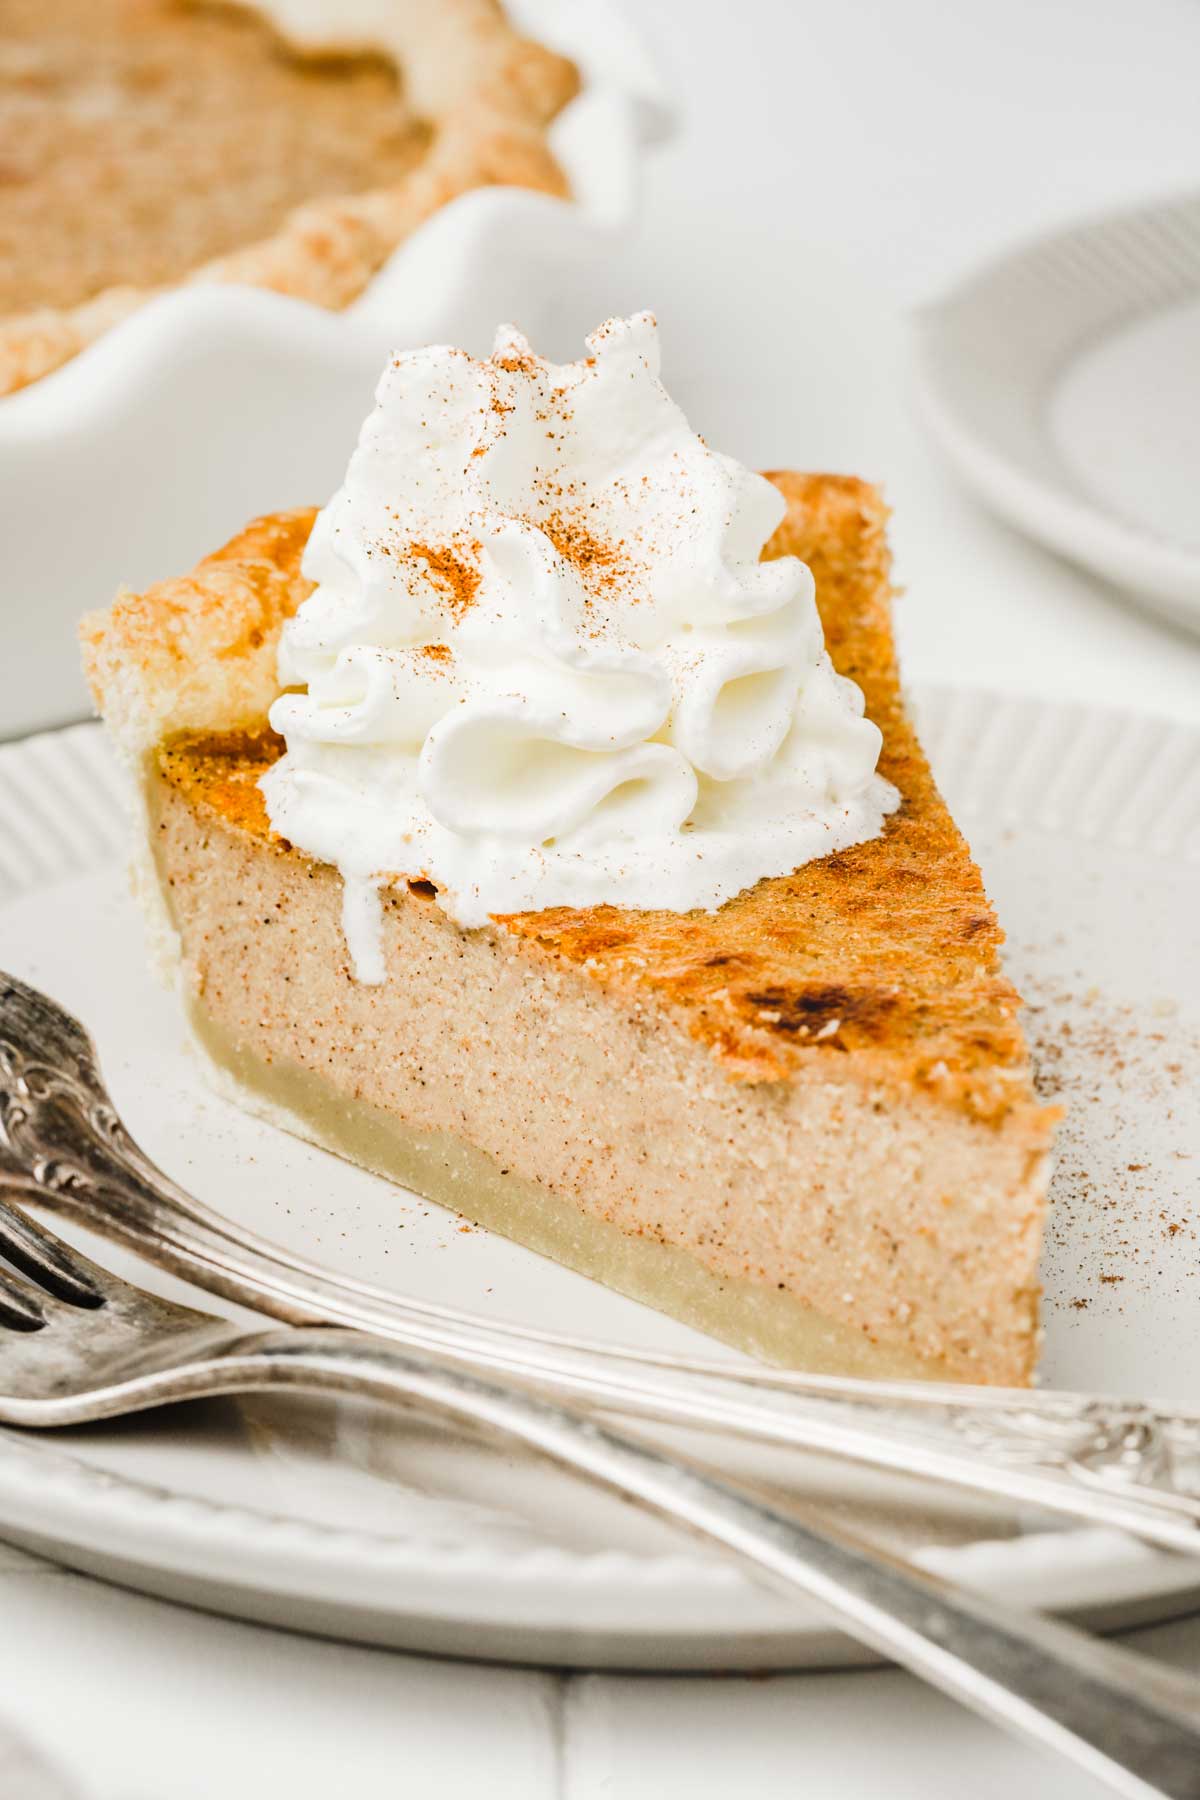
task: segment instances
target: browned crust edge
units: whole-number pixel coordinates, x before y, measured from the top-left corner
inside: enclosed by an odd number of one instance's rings
[[[567,183],[546,142],[545,127],[579,89],[578,72],[569,60],[512,30],[497,0],[438,0],[437,6],[397,0],[393,15],[368,38],[347,41],[332,6],[327,30],[299,35],[290,25],[287,7],[274,0],[230,0],[255,11],[301,53],[373,49],[403,65],[417,103],[436,128],[431,150],[418,169],[397,185],[315,203],[294,210],[277,233],[198,267],[175,288],[197,281],[256,286],[336,310],[352,302],[400,243],[437,210],[461,194],[485,186],[512,185],[564,196]],[[68,361],[108,330],[167,289],[114,286],[70,308],[42,308],[0,320],[0,397],[29,385]]]

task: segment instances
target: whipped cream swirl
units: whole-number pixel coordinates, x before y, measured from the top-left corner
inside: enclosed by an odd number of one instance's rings
[[[441,346],[396,356],[385,371],[342,487],[317,519],[302,566],[316,588],[283,631],[278,672],[286,691],[270,712],[288,751],[262,781],[272,826],[308,854],[337,865],[346,882],[345,928],[359,979],[382,980],[378,887],[399,877],[431,882],[444,909],[465,928],[502,913],[602,903],[680,911],[714,907],[756,881],[878,834],[897,796],[875,772],[881,740],[856,686],[835,672],[825,649],[809,569],[794,557],[759,560],[786,507],[773,485],[704,445],[661,384],[655,319],[647,313],[607,323],[588,339],[586,359],[560,367],[537,357],[516,330],[502,327],[487,361]]]

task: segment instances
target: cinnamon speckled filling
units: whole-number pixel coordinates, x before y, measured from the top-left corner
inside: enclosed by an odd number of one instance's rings
[[[618,1005],[577,971],[559,966],[501,930],[461,932],[427,897],[391,892],[384,916],[389,982],[366,988],[351,979],[340,929],[340,883],[335,872],[238,829],[158,779],[152,793],[157,868],[180,939],[192,1020],[206,1049],[255,1109],[442,1204],[756,1354],[783,1362],[860,1372],[916,1373],[1017,1385],[1030,1379],[1036,1350],[1035,1279],[1047,1159],[1021,1132],[984,1123],[918,1095],[905,1102],[854,1082],[734,1083],[674,1019],[635,998]]]

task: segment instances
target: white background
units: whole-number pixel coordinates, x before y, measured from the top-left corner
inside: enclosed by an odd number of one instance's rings
[[[909,678],[1083,695],[1200,720],[1200,644],[1175,635],[982,514],[936,466],[912,422],[906,388],[904,310],[989,253],[1045,226],[1200,183],[1200,8],[1190,0],[812,0],[628,1],[688,114],[683,132],[657,159],[640,236],[595,302],[595,314],[650,304],[663,322],[668,380],[710,441],[756,465],[843,469],[881,481],[894,508],[901,580],[900,640]],[[350,1792],[448,1800],[711,1800],[804,1793],[816,1800],[1003,1799],[1092,1800],[1101,1790],[991,1731],[894,1672],[749,1680],[572,1678],[441,1664],[285,1636],[184,1612],[51,1569],[0,1548],[0,1710],[55,1750],[89,1795],[152,1800],[316,1800]],[[1200,1672],[1200,1624],[1143,1633],[1143,1642]]]

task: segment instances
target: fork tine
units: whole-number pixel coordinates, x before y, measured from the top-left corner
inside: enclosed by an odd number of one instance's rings
[[[46,1323],[44,1313],[36,1301],[26,1293],[21,1285],[0,1272],[0,1328],[24,1332],[32,1332],[42,1329]]]
[[[49,1294],[73,1306],[95,1309],[105,1305],[105,1296],[78,1264],[61,1241],[0,1197],[0,1255]],[[6,1283],[10,1304],[14,1290],[11,1283]]]

